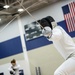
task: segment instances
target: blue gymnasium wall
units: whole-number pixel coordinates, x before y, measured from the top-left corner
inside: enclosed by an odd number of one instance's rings
[[[17,37],[6,41],[0,43],[0,59],[3,58],[13,55],[18,54],[23,52],[21,43],[20,36]],[[37,48],[47,45],[52,44],[52,42],[50,42],[43,36],[40,37],[32,40],[26,41],[26,43],[27,51]],[[62,21],[57,24],[59,25],[65,29],[68,34],[72,37],[75,37],[75,30],[74,32],[68,33],[65,21]]]
[[[24,52],[22,51],[22,47],[20,37],[17,37],[3,42],[1,43],[0,44],[0,59],[3,58],[13,55]]]

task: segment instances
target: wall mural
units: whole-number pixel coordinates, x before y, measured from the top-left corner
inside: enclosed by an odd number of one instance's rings
[[[36,22],[36,21],[34,22],[33,22],[24,26],[25,32],[25,34],[26,40],[30,40],[38,37],[43,36],[42,31],[40,26],[41,25]]]

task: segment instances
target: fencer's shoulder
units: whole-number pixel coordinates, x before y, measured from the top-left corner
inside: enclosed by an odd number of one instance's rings
[[[58,25],[59,26],[54,27],[57,29],[61,29],[59,28],[64,29],[62,27]]]
[[[61,27],[60,26],[56,26],[53,30],[54,32],[57,31],[61,31]]]
[[[56,26],[54,29],[54,30],[61,31],[66,31],[60,26]]]
[[[11,66],[7,69],[10,71],[12,70]]]
[[[14,66],[19,68],[20,66],[21,65],[17,64]]]
[[[65,30],[60,26],[58,26],[56,27],[62,30]]]

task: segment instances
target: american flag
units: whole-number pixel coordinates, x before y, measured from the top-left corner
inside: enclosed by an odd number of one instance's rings
[[[69,32],[71,32],[75,31],[75,2],[73,2],[69,3],[69,4],[62,7],[63,12],[65,21],[66,21],[67,28]]]

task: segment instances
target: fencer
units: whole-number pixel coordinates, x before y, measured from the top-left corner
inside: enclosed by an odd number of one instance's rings
[[[40,26],[41,24],[43,27],[42,32],[43,34],[48,40],[53,42],[53,44],[55,47],[65,60],[56,70],[54,73],[54,75],[73,75],[71,74],[75,72],[75,44],[73,40],[62,27],[58,25],[57,24],[53,18],[54,17],[48,16],[40,20],[39,24],[40,22]]]
[[[11,66],[8,68],[10,75],[19,75],[19,71],[20,65],[18,64],[17,63],[15,59],[14,59],[12,60],[11,61]]]

